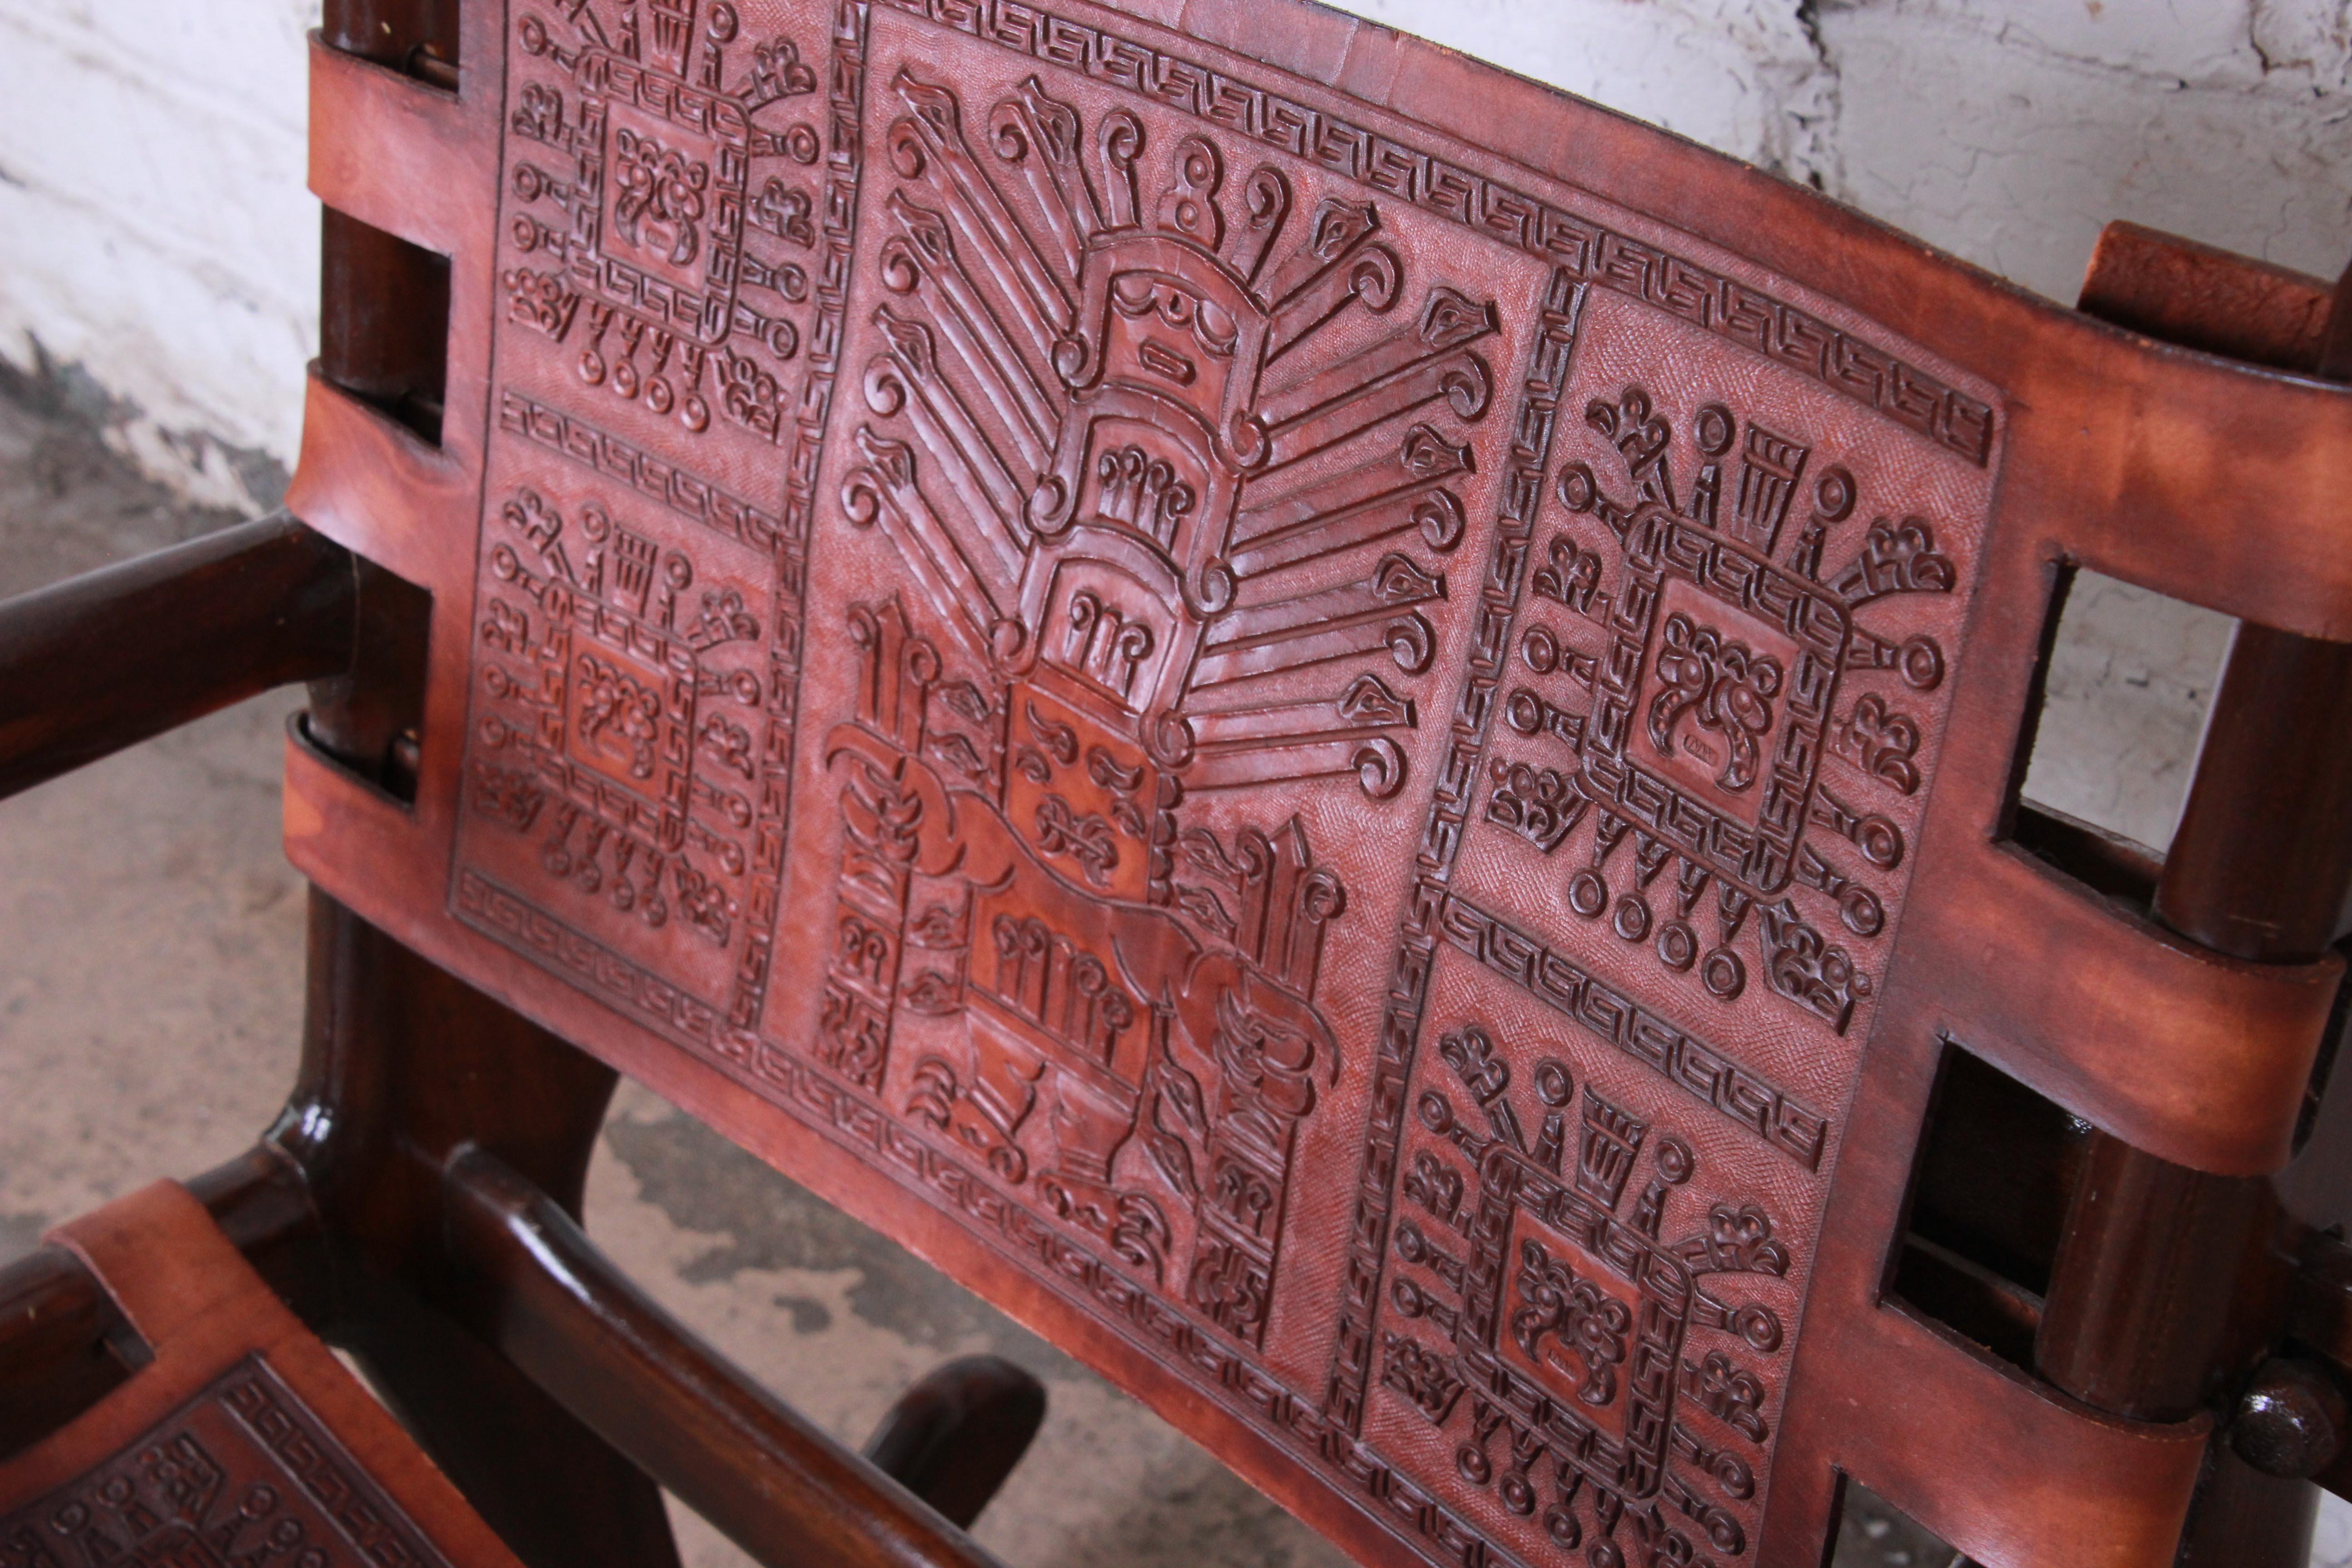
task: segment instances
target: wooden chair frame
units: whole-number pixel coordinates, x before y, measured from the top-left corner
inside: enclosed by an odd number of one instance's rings
[[[1916,331],[1948,308],[1971,345],[2016,333],[2007,363],[2133,458],[2101,499],[2112,512],[2144,504],[2178,525],[2153,542],[2101,515],[2068,543],[2006,557],[2002,637],[2018,634],[2032,586],[2095,564],[2251,612],[2231,653],[2179,837],[2160,865],[2079,825],[2014,807],[1999,836],[2066,874],[2010,869],[1976,934],[1996,952],[2007,911],[2085,931],[2066,899],[2105,899],[2179,970],[2244,1009],[2255,1047],[2201,1056],[2190,1025],[2148,1047],[2223,1110],[2202,1123],[2120,1070],[2095,1017],[2048,999],[1985,998],[1956,956],[1945,978],[1988,1018],[2079,1026],[2084,1037],[2002,1063],[2056,1100],[2097,1102],[2109,1130],[2061,1141],[2033,1179],[2067,1199],[2046,1291],[2021,1293],[1948,1256],[1941,1289],[2021,1348],[2012,1360],[2050,1409],[2015,1432],[2145,1430],[2140,1465],[2195,1488],[2181,1562],[2285,1564],[2308,1537],[2314,1479],[2352,1496],[2342,1394],[2352,1361],[2352,1250],[2339,1237],[2352,1195],[2352,1099],[2310,1068],[2342,969],[2334,956],[2352,868],[2352,577],[2325,531],[2272,525],[2252,562],[2229,526],[2179,521],[2223,489],[2195,458],[2155,451],[2103,388],[2146,374],[2218,428],[2256,388],[2304,466],[2259,500],[2313,503],[2352,422],[2331,383],[2352,379],[2352,311],[2337,288],[2122,224],[2109,228],[2071,324],[1817,204],[1594,118],[1612,158],[1658,173],[1661,208],[1705,229],[1704,196],[1736,186],[1759,212],[1793,216],[1778,262],[1916,282]],[[987,1560],[964,1534],[1043,1418],[1043,1391],[1003,1362],[957,1363],[916,1386],[860,1457],[832,1442],[698,1342],[604,1262],[577,1225],[586,1164],[615,1071],[446,973],[323,892],[312,895],[304,1063],[288,1110],[252,1152],[190,1184],[226,1232],[306,1322],[352,1354],[481,1515],[530,1565],[675,1563],[656,1485],[670,1489],[764,1563],[971,1563]],[[329,766],[394,803],[418,787],[426,614],[413,587],[285,514],[0,605],[0,689],[41,696],[0,710],[0,794],[16,791],[263,689],[308,680],[312,702],[292,742],[304,810]],[[351,142],[379,123],[406,126],[390,155],[422,159],[460,81],[457,0],[329,0],[316,68],[353,123],[323,126],[313,153],[327,206],[313,439],[367,445],[402,473],[398,428],[435,437],[446,417],[451,263],[331,204],[379,193]],[[0,1453],[55,1426],[122,1380],[137,1352],[104,1294],[69,1255],[50,1247],[0,1274]],[[1947,1513],[1934,1521],[1987,1556],[2049,1539],[2066,1519],[2065,1498],[1964,1499],[1912,1475]],[[1170,14],[1307,74],[1330,29],[1303,10],[1265,19]],[[1909,1151],[1861,1144],[1842,1157],[1881,1196],[1910,1190]],[[1889,1115],[1936,1101],[1933,1065],[1874,1080]],[[356,504],[348,466],[324,463],[295,497],[341,516]],[[1864,1408],[1871,1373],[1815,1363],[1815,1398]],[[1475,75],[1447,86],[1381,89],[1442,105],[1521,87]],[[106,632],[126,622],[171,629],[134,648]],[[2021,671],[1978,705],[1989,713],[2039,678]],[[2280,1110],[2309,1081],[2302,1141]],[[1988,1485],[2024,1475],[1989,1460]],[[2073,494],[2051,480],[2027,504]],[[1809,1456],[1839,1451],[1811,1427]],[[1284,1500],[1322,1508],[1301,1482]]]

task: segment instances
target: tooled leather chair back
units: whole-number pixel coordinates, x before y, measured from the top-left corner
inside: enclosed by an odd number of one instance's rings
[[[2021,847],[2014,790],[2056,581],[2081,564],[2308,638],[2352,636],[2352,566],[2326,512],[2352,482],[2352,405],[2335,388],[2163,347],[2037,301],[1780,181],[1408,38],[1307,6],[931,0],[468,0],[445,86],[317,48],[312,181],[338,223],[447,258],[446,357],[394,416],[315,380],[292,509],[433,601],[412,802],[290,746],[287,844],[299,868],[373,924],[673,1099],[1096,1365],[1367,1562],[1815,1563],[1848,1476],[1978,1556],[2009,1564],[2168,1559],[2210,1436],[2189,1407],[2095,1410],[1894,1289],[1938,1075],[1985,1074],[2197,1185],[2281,1168],[2341,968],[2318,951],[2234,956],[2189,942]]]

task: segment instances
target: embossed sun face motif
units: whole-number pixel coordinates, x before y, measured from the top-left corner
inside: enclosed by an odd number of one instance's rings
[[[1712,786],[1728,795],[1747,791],[1756,784],[1759,771],[1759,741],[1770,735],[1776,725],[1775,704],[1787,676],[1780,639],[1759,637],[1768,651],[1761,651],[1684,611],[1670,613],[1661,628],[1656,670],[1662,689],[1648,702],[1645,729],[1650,744],[1662,759],[1677,756],[1675,737],[1687,717],[1707,738],[1685,733],[1680,754],[1694,758],[1706,769],[1715,769]]]
[[[591,998],[744,1091],[725,1099],[856,1184],[923,1205],[1015,1270],[1024,1297],[1087,1319],[1427,1561],[1735,1563],[1759,1537],[1840,1119],[1923,828],[1993,475],[1994,395],[1786,279],[1401,118],[1107,10],[944,0],[527,0],[509,13],[492,394],[453,914]]]
[[[709,164],[688,158],[684,152],[665,147],[658,140],[623,128],[614,139],[612,226],[620,241],[650,254],[673,269],[685,269],[697,258],[703,243],[701,225],[709,211]]]
[[[1180,1289],[1208,1319],[1251,1343],[1265,1330],[1296,1131],[1339,1054],[1314,999],[1325,929],[1346,901],[1297,822],[1222,834],[1187,820],[1184,803],[1218,791],[1334,776],[1383,799],[1402,786],[1406,757],[1393,736],[1418,722],[1409,682],[1430,667],[1436,633],[1416,607],[1444,594],[1439,559],[1461,543],[1465,518],[1448,484],[1470,461],[1444,426],[1484,415],[1491,375],[1473,346],[1496,330],[1494,308],[1438,284],[1392,326],[1407,276],[1371,205],[1328,197],[1300,214],[1287,176],[1263,163],[1228,193],[1225,150],[1201,133],[1153,142],[1125,110],[1087,124],[1031,76],[993,106],[984,151],[968,143],[958,95],[905,68],[895,73],[879,278],[865,424],[841,500],[849,521],[887,533],[919,592],[856,609],[852,632],[869,661],[862,722],[838,732],[831,754],[847,780],[840,955],[831,966],[820,1058],[881,1089],[908,1013],[960,1022],[961,1037],[919,1060],[909,1109],[986,1158],[992,1170]],[[899,943],[931,946],[949,963],[907,982]],[[1139,1141],[1151,1182],[1122,1174],[1121,1150]]]
[[[1434,632],[1414,607],[1444,594],[1444,576],[1420,552],[1444,555],[1460,542],[1465,518],[1445,480],[1467,469],[1468,453],[1417,411],[1473,420],[1486,411],[1492,374],[1473,346],[1496,330],[1494,307],[1437,284],[1394,330],[1362,342],[1338,330],[1395,310],[1408,295],[1404,264],[1381,237],[1376,208],[1332,196],[1298,214],[1288,177],[1261,163],[1228,195],[1225,152],[1202,134],[1150,149],[1135,117],[1115,110],[1090,129],[1033,77],[992,110],[987,156],[968,145],[956,95],[902,69],[891,88],[907,112],[888,132],[898,174],[881,276],[892,294],[874,313],[888,348],[866,374],[869,406],[908,421],[936,462],[919,474],[915,447],[869,425],[857,438],[871,462],[851,477],[843,500],[852,517],[886,527],[938,605],[1006,675],[1060,690],[1192,791],[1353,773],[1376,798],[1402,786],[1403,754],[1387,732],[1413,724],[1413,703],[1394,684],[1428,668]],[[1334,669],[1326,698],[1253,700],[1265,679],[1319,665]],[[1335,583],[1329,558],[1345,552],[1352,574]],[[1311,461],[1340,448],[1356,462]]]

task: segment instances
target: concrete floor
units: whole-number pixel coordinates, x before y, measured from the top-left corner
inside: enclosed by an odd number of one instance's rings
[[[268,1121],[291,1079],[299,1013],[303,897],[278,847],[281,727],[299,693],[254,700],[0,805],[0,1263],[34,1244],[45,1227],[163,1173],[194,1173],[238,1152]],[[590,1180],[589,1229],[657,1298],[756,1376],[846,1441],[860,1441],[904,1384],[945,1358],[981,1350],[1010,1356],[1045,1380],[1052,1411],[1038,1443],[976,1533],[1009,1563],[1035,1568],[1118,1563],[1147,1568],[1320,1568],[1345,1559],[1138,1405],[879,1237],[843,1216],[644,1090],[630,1088],[615,1101]],[[2228,623],[2108,583],[2084,590],[2051,683],[2052,733],[2071,737],[2074,750],[2039,756],[2028,788],[2039,798],[2158,845],[2168,839]],[[72,423],[0,398],[0,597],[190,536],[227,519],[174,508]],[[1944,1568],[1951,1554],[1899,1516],[1867,1505],[1850,1509],[1837,1568]],[[706,1525],[678,1510],[688,1568],[732,1568],[745,1560]],[[2316,1564],[2352,1565],[2352,1511],[2326,1517]]]

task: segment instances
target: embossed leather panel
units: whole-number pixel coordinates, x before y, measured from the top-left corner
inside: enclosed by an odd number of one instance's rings
[[[2336,971],[2235,967],[2171,945],[1991,845],[2055,555],[2169,586],[2221,550],[2206,459],[2252,420],[2341,421],[2339,401],[2095,331],[1694,148],[1339,18],[1286,7],[1112,9],[933,0],[520,0],[474,10],[459,100],[322,62],[320,194],[397,228],[399,189],[350,153],[412,113],[402,156],[439,174],[425,227],[459,224],[448,447],[424,453],[318,390],[297,508],[435,588],[436,655],[422,795],[405,815],[291,750],[289,849],[331,890],[436,958],[653,1083],[1088,1357],[1364,1556],[1435,1562],[1815,1562],[1839,1469],[1861,1476],[1960,1544],[2031,1561],[2131,1561],[2179,1526],[2202,1433],[2095,1421],[1880,1301],[1878,1282],[1941,1042],[1958,1037],[2087,1115],[2219,1170],[2274,1160]],[[2276,547],[2205,574],[2199,597],[2320,627],[2351,624],[2352,585],[2301,570],[2302,524],[2252,508]],[[2025,1452],[2080,1504],[1990,1524],[1966,1500]],[[1981,972],[2056,932],[2080,952],[2089,1000]],[[2243,1017],[2262,1047],[2208,1091],[2196,1031]],[[2170,444],[2129,437],[2126,368],[2181,419]],[[2300,443],[2262,481],[2298,494],[2342,465]],[[1914,1400],[1974,1417],[1886,1458]]]
[[[0,1466],[0,1563],[8,1568],[77,1568],[106,1563],[189,1568],[278,1562],[294,1568],[515,1568],[515,1560],[387,1414],[281,1304],[184,1189],[162,1182],[61,1228],[50,1237],[80,1254],[152,1356],[90,1410]]]
[[[446,1568],[446,1563],[262,1358],[247,1357],[97,1468],[0,1518],[0,1560],[13,1568],[48,1568],[121,1558],[176,1568],[209,1568],[263,1553],[312,1568]]]

